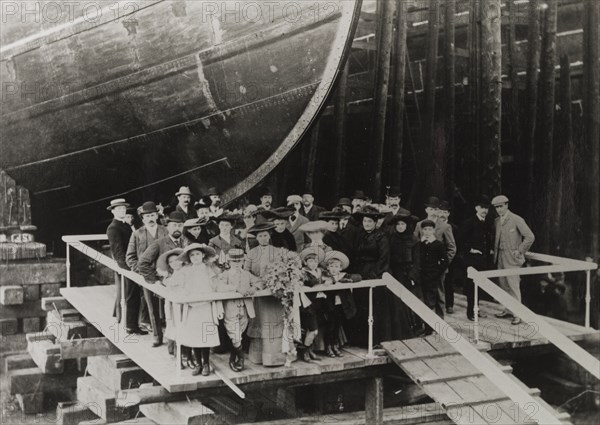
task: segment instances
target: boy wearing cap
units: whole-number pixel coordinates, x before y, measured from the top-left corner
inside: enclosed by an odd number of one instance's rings
[[[421,222],[421,230],[422,236],[419,245],[419,279],[423,294],[424,303],[443,319],[444,315],[444,304],[445,300],[442,280],[445,272],[448,266],[448,259],[446,249],[443,243],[438,240],[435,235],[435,228],[436,224],[430,220],[425,220]],[[428,334],[432,334],[432,329],[428,329]]]
[[[126,260],[126,254],[132,233],[131,226],[125,222],[125,216],[129,205],[125,199],[120,198],[111,201],[107,208],[112,214],[114,218],[108,227],[106,232],[108,239],[112,256],[113,258],[122,269],[129,270]],[[138,318],[141,300],[141,295],[139,286],[125,278],[125,297],[127,317],[125,319],[125,326],[128,334],[137,334],[144,335],[148,333],[139,328]],[[115,282],[117,285],[117,296],[115,301],[114,314],[119,322],[121,321],[120,301],[121,295],[121,288],[120,279],[115,273]]]
[[[344,321],[351,319],[356,315],[356,307],[352,293],[348,290],[342,290],[338,291],[329,291],[328,294],[329,309],[326,324],[325,340],[326,346],[326,352],[329,357],[343,357],[340,347],[342,346],[340,339],[340,334]],[[362,280],[361,276],[357,274],[348,274],[344,272],[349,267],[349,259],[345,254],[339,251],[331,251],[325,255],[325,262],[327,268],[328,284],[335,285],[358,282]]]
[[[249,318],[255,318],[255,312],[252,298],[244,298],[242,299],[228,300],[223,302],[224,306],[224,323],[227,334],[231,340],[233,348],[230,354],[229,363],[230,368],[236,372],[242,371],[244,367],[244,356],[242,346],[242,336],[248,326]],[[233,248],[228,251],[227,257],[230,268],[222,273],[219,278],[218,290],[221,292],[237,292],[246,297],[254,295],[259,284],[260,279],[242,268],[245,257],[243,249]]]

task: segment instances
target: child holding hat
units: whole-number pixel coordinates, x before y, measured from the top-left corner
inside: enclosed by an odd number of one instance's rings
[[[242,346],[242,336],[248,327],[249,319],[256,317],[252,298],[244,298],[224,301],[224,323],[227,334],[232,342],[233,348],[230,354],[229,363],[230,368],[236,372],[242,371],[244,367],[244,356]],[[219,283],[218,290],[221,292],[237,292],[246,297],[251,296],[256,292],[256,288],[260,281],[260,279],[242,268],[245,258],[243,249],[231,248],[228,252],[227,256],[228,262],[230,268],[222,273],[219,278]]]

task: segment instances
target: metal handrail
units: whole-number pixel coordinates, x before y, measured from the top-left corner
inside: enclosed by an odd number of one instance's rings
[[[511,379],[507,375],[494,361],[484,355],[471,343],[428,307],[407,288],[389,274],[385,273],[382,278],[387,284],[388,289],[399,298],[417,315],[439,335],[463,356],[476,368],[493,383],[509,398],[520,407],[534,404],[538,409],[533,415],[539,424],[560,424],[560,420],[547,409],[540,402],[536,400],[523,388]],[[451,410],[452,405],[446,407]]]

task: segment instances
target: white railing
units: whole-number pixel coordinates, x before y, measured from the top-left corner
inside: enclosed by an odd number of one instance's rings
[[[575,260],[534,253],[528,253],[526,258],[550,263],[553,265],[531,267],[515,269],[509,269],[486,271],[479,271],[471,267],[467,270],[468,277],[474,281],[474,335],[475,343],[479,342],[478,299],[478,288],[481,288],[518,317],[530,323],[535,323],[538,327],[537,332],[579,364],[594,376],[600,380],[600,362],[590,354],[557,330],[544,319],[532,311],[491,281],[489,277],[513,276],[543,274],[554,272],[577,271],[586,271],[586,297],[585,326],[590,329],[590,309],[591,293],[590,272],[598,267],[596,263]]]

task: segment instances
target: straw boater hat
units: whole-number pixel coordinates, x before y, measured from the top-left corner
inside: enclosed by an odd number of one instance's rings
[[[176,256],[180,256],[184,249],[180,248],[176,248],[171,250],[170,250],[160,255],[158,259],[157,258],[156,266],[157,270],[161,271],[165,273],[168,273],[168,261],[170,257],[174,255]]]
[[[248,230],[249,233],[256,235],[261,232],[270,231],[275,228],[275,225],[269,222],[265,222],[263,223],[257,224]]]
[[[328,230],[329,226],[327,222],[322,220],[317,220],[319,221],[312,221],[304,224],[299,227],[298,230],[306,233],[317,232],[325,232]]]
[[[304,263],[307,258],[315,255],[319,264],[323,262],[326,257],[325,251],[320,247],[308,247],[301,251],[299,255],[302,262]]]
[[[366,217],[370,218],[374,220],[378,220],[380,218],[384,217],[384,214],[383,214],[376,208],[371,205],[367,205],[363,207],[359,210],[359,211],[353,214],[353,217],[360,221],[365,217]]]
[[[190,219],[186,220],[184,224],[184,228],[191,228],[198,227],[202,225],[199,219],[197,218],[193,218],[195,219]]]
[[[107,208],[107,210],[111,210],[116,207],[121,206],[129,207],[130,205],[131,204],[127,203],[125,199],[121,198],[117,199],[115,199],[110,201],[110,205]]]
[[[228,251],[227,256],[228,261],[243,261],[245,258],[244,251],[241,249],[233,248]]]
[[[339,260],[341,264],[341,269],[342,271],[348,268],[350,262],[347,256],[343,253],[339,251],[329,251],[325,256],[325,261],[324,259],[325,264],[332,260]]]
[[[194,250],[200,250],[204,255],[204,257],[216,257],[216,251],[211,247],[205,244],[192,243],[185,248],[178,258],[182,261],[186,263],[190,263],[189,253]]]
[[[175,195],[175,196],[186,195],[192,196],[192,193],[189,187],[183,186],[179,188],[179,190]]]

